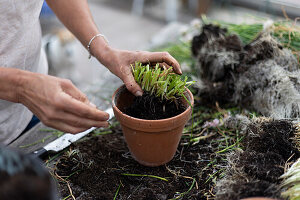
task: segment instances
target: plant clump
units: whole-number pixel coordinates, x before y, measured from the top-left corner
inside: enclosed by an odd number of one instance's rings
[[[283,48],[282,44],[272,37],[269,32],[261,32],[256,38],[246,45],[243,44],[238,35],[228,33],[226,29],[221,28],[215,25],[208,24],[203,26],[201,34],[194,37],[192,44],[192,48],[193,54],[197,60],[197,67],[201,85],[197,85],[201,90],[201,96],[206,97],[208,102],[213,102],[217,101],[222,104],[227,103],[242,105],[248,109],[252,109],[266,116],[278,119],[283,118],[296,118],[300,117],[300,73],[298,61],[291,51],[287,48]]]
[[[132,69],[135,80],[141,87],[144,91],[143,96],[139,97],[135,97],[132,104],[125,109],[125,113],[130,116],[142,119],[154,120],[161,119],[169,118],[177,115],[183,112],[190,103],[186,96],[186,88],[193,84],[193,81],[187,81],[188,77],[185,77],[183,81],[180,76],[172,72],[172,67],[168,68],[161,68],[159,64],[152,68],[149,64],[145,65],[141,64],[143,63],[136,62]]]
[[[132,65],[132,69],[135,80],[141,87],[143,90],[151,95],[158,97],[156,98],[161,98],[161,100],[167,100],[176,101],[180,96],[185,98],[184,93],[187,87],[189,87],[194,81],[187,82],[187,75],[183,81],[180,76],[172,72],[172,67],[168,68],[163,67],[165,68],[161,69],[158,63],[154,68],[149,65],[150,64],[144,65],[140,62],[136,62],[134,68]]]

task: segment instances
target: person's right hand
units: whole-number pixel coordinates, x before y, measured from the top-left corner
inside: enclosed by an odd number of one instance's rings
[[[28,73],[22,84],[21,88],[18,92],[19,96],[18,97],[19,102],[26,106],[30,110],[46,125],[64,132],[73,133],[73,134],[84,131],[91,127],[106,127],[110,124],[107,121],[109,117],[108,113],[98,110],[95,105],[91,104],[85,95],[73,85],[71,81],[51,76],[34,73]]]

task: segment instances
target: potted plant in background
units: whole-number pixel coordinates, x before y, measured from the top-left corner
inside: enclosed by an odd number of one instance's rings
[[[187,82],[187,76],[183,81],[179,75],[173,73],[171,68],[160,68],[158,64],[154,67],[136,62],[132,69],[133,75],[137,83],[142,87],[144,94],[140,97],[136,97],[129,92],[124,85],[117,89],[113,95],[112,100],[112,105],[116,119],[120,122],[124,136],[132,156],[137,161],[142,165],[151,166],[157,166],[162,165],[168,162],[173,158],[182,135],[183,129],[186,123],[190,118],[194,101],[193,96],[188,87],[194,82]]]

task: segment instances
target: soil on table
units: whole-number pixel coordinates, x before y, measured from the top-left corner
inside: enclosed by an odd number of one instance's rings
[[[270,121],[250,123],[245,134],[231,129],[229,130],[222,126],[215,128],[203,128],[204,122],[213,120],[220,111],[212,105],[207,104],[203,106],[196,101],[194,110],[200,113],[195,113],[195,120],[201,115],[202,122],[194,128],[194,137],[204,137],[196,142],[190,142],[190,135],[184,134],[173,160],[165,165],[158,167],[146,167],[139,164],[132,158],[126,144],[119,125],[111,127],[112,133],[108,134],[88,137],[84,140],[71,146],[57,164],[54,174],[59,183],[59,188],[62,198],[70,197],[70,190],[76,200],[94,200],[117,199],[175,199],[202,200],[213,199],[232,200],[260,195],[280,199],[279,176],[283,174],[284,165],[287,159],[293,160],[299,158],[299,152],[293,145],[292,137],[295,131],[291,122],[287,121]],[[243,139],[239,144],[237,139]],[[191,119],[188,126],[192,123]],[[157,177],[147,176],[152,175]]]
[[[168,100],[160,100],[162,99],[152,95],[151,95],[145,92],[142,96],[136,97],[134,99],[133,103],[127,108],[125,108],[125,113],[130,116],[141,119],[153,120],[164,119],[176,116],[183,112],[186,108],[182,105],[180,97],[174,101]]]
[[[208,143],[204,142],[194,146],[183,146],[179,147],[174,159],[169,163],[163,166],[157,167],[146,167],[137,163],[131,156],[121,133],[118,132],[91,138],[70,147],[75,152],[69,157],[65,154],[58,164],[56,172],[59,177],[67,177],[71,185],[72,192],[76,199],[81,200],[91,199],[96,200],[113,199],[119,187],[120,187],[117,197],[117,199],[149,200],[154,199],[174,199],[184,196],[184,199],[206,199],[203,194],[204,188],[208,191],[210,188],[206,187],[204,183],[212,173],[212,169],[203,169],[210,161],[210,156],[213,152],[208,147]],[[71,193],[65,182],[60,182],[60,191],[62,198],[67,196]],[[151,177],[145,177],[122,175],[127,174],[152,175],[167,179],[166,181]],[[185,194],[191,187],[191,191]]]

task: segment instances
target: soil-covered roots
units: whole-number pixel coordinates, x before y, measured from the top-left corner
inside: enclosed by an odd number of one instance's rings
[[[285,120],[270,120],[262,118],[258,118],[258,119],[249,125],[247,132],[247,136],[243,142],[244,147],[245,145],[245,150],[249,151],[253,151],[261,153],[266,153],[270,152],[275,153],[281,156],[285,161],[289,159],[291,155],[295,154],[294,157],[299,157],[299,152],[296,147],[293,138],[295,137],[296,131],[295,125],[291,121]]]
[[[213,25],[204,25],[201,34],[194,37],[192,44],[192,51],[197,60],[197,65],[200,80],[198,86],[201,90],[202,96],[206,96],[208,102],[233,103],[239,104],[255,110],[263,115],[278,119],[283,118],[300,118],[300,73],[298,61],[293,55],[291,51],[282,47],[276,40],[271,37],[269,33],[262,33],[252,42],[244,46],[237,35],[229,35],[226,30]]]
[[[217,183],[216,192],[216,199],[229,200],[233,200],[248,197],[263,196],[261,197],[281,198],[280,177],[284,172],[286,161],[295,161],[299,156],[299,152],[294,143],[293,139],[296,133],[295,125],[291,121],[285,120],[273,120],[265,118],[258,118],[248,125],[245,138],[242,142],[242,148],[245,150],[237,150],[231,153],[227,157],[227,169],[225,177]]]
[[[256,180],[244,181],[236,180],[238,181],[227,181],[223,180],[218,183],[223,185],[222,189],[218,187],[219,191],[216,197],[216,200],[239,200],[243,198],[252,197],[261,197],[266,196],[264,197],[278,198],[280,197],[279,192],[278,186],[269,182],[265,181]]]

